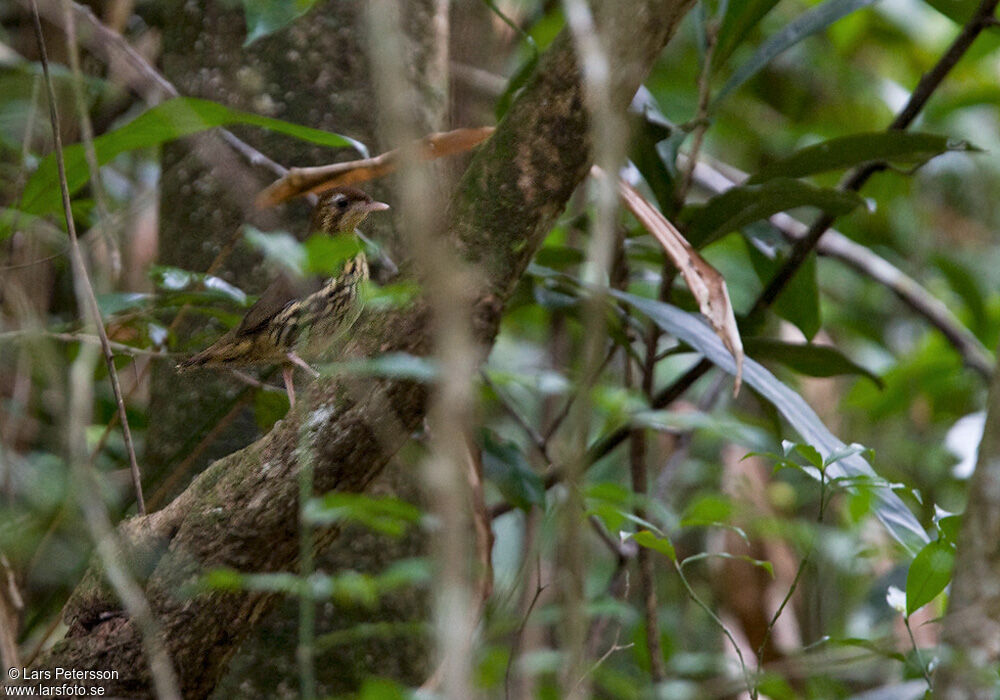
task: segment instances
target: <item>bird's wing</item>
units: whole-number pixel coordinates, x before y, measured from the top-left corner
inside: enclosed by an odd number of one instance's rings
[[[319,285],[318,281],[292,277],[288,275],[281,275],[268,286],[258,300],[249,310],[233,333],[237,336],[257,333],[280,312],[288,303],[307,295],[316,289]]]

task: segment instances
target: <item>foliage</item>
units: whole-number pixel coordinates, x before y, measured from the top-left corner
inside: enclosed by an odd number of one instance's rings
[[[872,257],[903,269],[987,348],[1000,338],[999,260],[989,232],[1000,226],[998,160],[980,155],[1000,147],[994,56],[975,51],[956,67],[913,132],[883,129],[969,13],[968,4],[839,0],[788,4],[765,0],[702,1],[649,77],[630,113],[630,177],[726,279],[747,353],[740,396],[724,392],[737,368],[648,233],[620,213],[621,244],[609,290],[585,286],[587,238],[596,208],[585,186],[552,230],[505,308],[498,340],[481,368],[470,449],[486,483],[482,510],[491,519],[494,591],[484,606],[474,674],[486,693],[499,697],[516,677],[530,680],[538,697],[557,697],[564,651],[525,628],[561,633],[563,609],[544,589],[558,579],[567,496],[561,480],[575,458],[583,470],[586,619],[595,695],[610,697],[709,697],[736,694],[828,698],[930,677],[937,634],[914,635],[913,621],[934,629],[953,570],[965,487],[945,438],[956,422],[982,408],[985,384],[949,340],[880,283],[828,256],[810,255],[764,316],[750,314],[754,300],[794,251],[774,215],[787,213],[807,224],[825,213]],[[48,132],[33,137],[31,115],[42,108],[36,65],[26,59],[0,68],[0,242],[6,244],[0,358],[5,505],[0,510],[0,547],[26,599],[18,642],[26,648],[42,637],[81,575],[91,548],[69,482],[66,401],[72,368],[90,331],[77,320]],[[114,231],[94,201],[104,189],[114,216],[127,208],[159,166],[158,146],[213,127],[240,125],[368,155],[366,146],[346,137],[189,97],[107,118],[93,143],[103,183],[93,183],[82,143],[66,148],[68,185],[93,268],[110,267],[101,236],[135,236],[133,228]],[[255,298],[212,272],[143,264],[141,289],[99,274],[101,312],[124,377],[141,358],[190,349],[207,338],[178,338],[178,313],[202,315],[229,329]],[[367,609],[396,590],[434,585],[429,561],[406,560],[382,572],[242,572],[208,569],[186,595],[258,591]],[[397,498],[337,492],[303,501],[301,528],[358,527],[392,538],[439,527],[427,508]],[[110,426],[115,408],[104,366],[96,366],[85,446],[102,478],[102,500],[116,520],[132,514],[134,497],[115,474],[129,465],[123,441]],[[496,16],[522,30],[508,46],[506,89],[489,109],[502,116],[564,19],[552,2],[488,3]],[[296,273],[330,275],[358,249],[354,237],[296,237],[247,225],[240,244]],[[427,358],[390,354],[318,367],[325,374],[404,378],[433,386],[452,369]],[[248,44],[273,34],[312,9],[312,2],[244,1]],[[595,377],[581,376],[577,363],[592,295],[604,291],[603,362]],[[698,129],[705,129],[701,157],[720,172],[745,171],[750,177],[722,193],[684,172]],[[407,310],[421,291],[408,281],[367,290],[370,308]],[[266,431],[287,407],[264,387],[252,389],[256,423]],[[372,670],[358,693],[365,698],[409,697],[409,690]],[[876,162],[884,167],[859,194],[836,185],[842,171]],[[128,399],[128,419],[141,446],[153,419],[141,391]],[[48,286],[36,306],[17,301],[34,290],[19,253],[25,244]],[[98,118],[112,89],[101,77],[87,77],[86,107]],[[581,449],[569,438],[572,406],[586,399],[590,426]],[[425,435],[399,457],[413,470],[425,454]],[[703,357],[718,372],[684,383]],[[70,93],[72,76],[57,71],[60,98]],[[652,483],[637,488],[634,462]]]

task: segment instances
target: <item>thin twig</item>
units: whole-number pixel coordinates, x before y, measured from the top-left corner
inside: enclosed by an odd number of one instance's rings
[[[991,376],[993,369],[992,356],[978,339],[951,311],[947,306],[907,274],[868,248],[855,242],[835,229],[828,229],[819,242],[816,249],[820,254],[840,261],[891,290],[904,304],[939,330],[961,355],[966,365],[985,378]],[[702,159],[696,166],[694,177],[698,186],[716,194],[723,192],[741,183],[748,176],[727,164],[723,171]],[[807,235],[808,227],[787,213],[777,213],[769,221],[783,236],[792,241],[800,240]]]
[[[698,102],[696,116],[694,120],[694,135],[689,155],[688,166],[684,168],[674,194],[675,203],[678,210],[684,205],[691,184],[694,170],[693,164],[697,162],[709,124],[708,117],[711,93],[711,73],[715,48],[717,44],[718,30],[719,26],[717,21],[713,20],[707,23],[705,29],[705,37],[706,47],[704,55],[702,69],[699,75],[698,84]]]
[[[511,405],[507,398],[492,381],[485,370],[480,370],[480,376],[483,382],[493,391],[504,410],[518,425],[531,441],[533,446],[548,465],[553,463],[549,456],[547,446],[547,440],[531,425],[525,419],[517,409]]]
[[[587,659],[587,639],[584,545],[581,517],[584,507],[582,500],[582,478],[587,466],[586,449],[592,422],[592,382],[597,378],[605,343],[605,295],[599,292],[586,297],[583,309],[583,337],[580,351],[579,374],[585,381],[577,387],[579,395],[569,416],[568,455],[565,470],[567,501],[563,506],[560,557],[564,573],[562,591],[565,664],[561,684],[568,699],[590,697],[590,689],[585,666]],[[606,37],[602,37],[589,4],[584,0],[563,0],[562,4],[580,70],[580,81],[592,136],[594,164],[610,175],[617,174],[624,163],[626,123],[623,111],[615,108],[611,90],[612,69]],[[587,264],[582,275],[585,283],[598,284],[612,271],[616,238],[615,226],[618,202],[616,177],[604,177],[596,182],[596,208],[587,249]]]
[[[70,251],[78,293],[81,299],[82,311],[90,314],[97,330],[117,407],[135,490],[139,515],[145,515],[145,506],[142,491],[141,478],[118,376],[114,364],[114,355],[104,327],[99,305],[91,284],[77,236],[67,183],[55,94],[49,74],[47,57],[37,7],[32,0],[32,7],[36,28],[36,35],[48,91],[50,120],[52,127],[63,208],[70,244]]]
[[[181,96],[176,87],[159,72],[117,32],[101,22],[88,7],[72,1],[71,6],[77,20],[87,26],[92,32],[84,35],[87,48],[110,64],[113,59],[119,59],[119,66],[125,66],[131,70],[129,83],[150,105],[158,104],[164,95],[171,97]],[[281,178],[288,170],[225,129],[219,129],[222,139],[251,165],[265,168]],[[60,0],[42,0],[40,6],[47,20],[66,29],[64,17],[59,8]],[[30,0],[20,0],[26,6]]]
[[[134,622],[140,629],[155,687],[160,697],[179,700],[181,696],[171,660],[159,635],[158,626],[141,588],[133,581],[123,565],[124,556],[101,502],[93,488],[84,488],[85,496],[79,499],[109,580]],[[125,441],[130,451],[140,513],[144,512],[141,489],[123,401],[110,347],[103,325],[98,304],[88,277],[76,234],[65,171],[58,114],[38,8],[35,0],[31,0],[33,26],[41,60],[49,101],[49,113],[53,134],[62,201],[71,247],[71,254],[81,307],[88,307],[99,333],[103,352],[120,412]],[[80,476],[85,482],[89,474],[84,470]],[[81,356],[81,361],[87,357],[85,351]]]
[[[80,333],[51,332],[40,329],[24,329],[0,333],[0,342],[24,339],[44,338],[67,343],[82,343],[103,345],[100,335],[92,335]],[[108,340],[107,347],[117,353],[133,356],[160,357],[168,359],[179,355],[179,353],[172,353],[159,350],[150,350]]]
[[[907,103],[888,126],[888,130],[905,130],[917,116],[950,71],[970,47],[981,32],[992,25],[991,19],[998,4],[998,0],[982,0],[972,17],[963,27],[948,49],[931,70],[921,78]],[[824,213],[809,229],[806,235],[793,246],[787,258],[755,302],[747,316],[752,319],[760,314],[771,305],[791,280],[825,232],[838,217]],[[872,163],[856,169],[846,176],[840,187],[843,191],[858,191],[873,174],[885,168],[885,163]]]

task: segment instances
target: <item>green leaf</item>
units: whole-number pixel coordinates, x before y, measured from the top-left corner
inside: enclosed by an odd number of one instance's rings
[[[771,163],[746,180],[746,184],[758,184],[777,177],[796,178],[834,170],[838,170],[873,161],[881,161],[908,166],[919,165],[940,154],[951,151],[981,151],[967,142],[933,134],[892,130],[883,132],[861,133],[835,138],[801,149],[787,157]]]
[[[198,292],[196,299],[201,303],[216,301],[230,302],[242,307],[248,305],[248,299],[246,293],[218,277],[204,273],[200,273],[169,266],[156,265],[151,267],[148,274],[150,278],[158,289],[165,292]]]
[[[813,377],[828,377],[844,375],[858,375],[866,377],[881,388],[883,384],[879,377],[867,369],[853,362],[838,349],[832,346],[824,345],[792,343],[764,338],[743,338],[745,353],[759,361],[774,361],[780,363],[801,374]]]
[[[307,262],[307,255],[305,247],[292,234],[282,231],[276,231],[264,232],[248,224],[243,227],[243,240],[266,259],[282,268],[296,277],[303,277]]]
[[[394,497],[378,497],[338,492],[332,492],[308,502],[304,510],[304,519],[313,525],[326,526],[347,521],[356,522],[378,533],[398,537],[405,533],[408,527],[419,520],[421,516],[420,508]]]
[[[249,46],[258,39],[269,35],[281,29],[310,10],[317,0],[242,0],[247,28],[247,37],[244,43],[244,47]]]
[[[722,66],[737,47],[743,42],[750,32],[771,9],[777,4],[778,0],[730,0],[727,12],[720,28],[713,59],[714,67]]]
[[[329,276],[338,274],[342,270],[344,262],[362,251],[362,246],[358,238],[352,234],[345,234],[334,236],[321,233],[311,235],[303,244],[305,255],[305,272],[309,275]]]
[[[906,607],[908,616],[935,598],[947,585],[951,580],[955,557],[955,548],[953,544],[938,539],[926,545],[914,558],[909,567],[906,583]]]
[[[800,456],[806,460],[810,465],[820,469],[824,469],[824,459],[820,454],[818,450],[812,446],[807,444],[797,443],[794,447],[794,451]]]
[[[806,442],[814,447],[825,457],[844,448],[845,444],[830,432],[803,398],[781,382],[764,367],[750,358],[745,358],[743,366],[743,381],[773,405]],[[732,356],[708,325],[696,314],[685,312],[668,304],[611,289],[607,293],[629,304],[647,316],[664,330],[701,353],[711,362],[727,373],[735,375],[736,369]],[[872,485],[876,514],[891,534],[907,548],[914,549],[929,540],[922,526],[898,496],[884,483]],[[827,468],[827,477],[855,476],[878,477],[871,466],[859,455],[850,455]]]
[[[148,110],[130,122],[94,139],[93,143],[99,164],[104,165],[120,154],[128,151],[156,146],[175,139],[215,127],[242,124],[261,127],[319,145],[336,148],[352,147],[364,157],[368,156],[367,148],[358,141],[345,136],[229,108],[217,103],[196,98],[174,98]],[[60,195],[54,154],[44,159],[25,187],[21,208],[28,213],[45,214],[59,211]],[[67,182],[71,194],[83,187],[90,178],[82,144],[74,144],[64,149]]]
[[[680,523],[682,527],[689,527],[709,525],[720,523],[727,523],[733,511],[733,503],[727,498],[718,494],[707,494],[699,497],[686,507]]]
[[[658,537],[648,530],[642,530],[632,535],[632,539],[642,547],[656,551],[666,556],[672,561],[676,562],[676,552],[668,537]]]
[[[953,20],[957,24],[961,26],[966,24],[972,16],[979,4],[979,0],[925,0],[926,3],[942,14]]]
[[[712,103],[713,109],[727,96],[755,75],[777,56],[809,36],[825,29],[841,18],[857,10],[872,4],[876,0],[827,0],[826,2],[805,12],[766,40],[748,61],[738,68],[715,97]]]
[[[710,199],[706,204],[688,208],[683,217],[689,222],[685,231],[688,240],[695,248],[700,248],[728,233],[761,219],[765,219],[779,212],[806,206],[814,207],[834,216],[844,216],[865,202],[857,193],[818,187],[801,181],[788,178],[776,178],[761,184],[734,187]]]
[[[328,363],[317,368],[325,375],[350,374],[362,376],[374,376],[408,380],[420,382],[432,382],[438,377],[438,367],[433,359],[411,355],[406,353],[388,353],[371,358]]]
[[[638,169],[655,197],[661,211],[668,216],[677,208],[674,199],[677,150],[687,134],[676,127],[662,114],[652,94],[642,85],[634,100],[632,109],[642,111],[630,114],[630,136],[629,158]]]
[[[482,456],[485,475],[500,491],[508,502],[516,507],[526,511],[535,505],[542,506],[545,501],[545,489],[542,479],[531,467],[521,450],[512,442],[501,441],[490,431],[484,430],[479,434],[483,452]]]
[[[796,326],[810,342],[822,326],[817,275],[816,254],[811,252],[773,303],[771,308],[778,315]],[[768,284],[778,270],[784,259],[782,255],[774,259],[769,258],[747,241],[748,254],[755,271],[763,285]]]
[[[403,700],[408,697],[402,688],[393,681],[385,679],[367,678],[363,682],[358,695],[359,700]]]

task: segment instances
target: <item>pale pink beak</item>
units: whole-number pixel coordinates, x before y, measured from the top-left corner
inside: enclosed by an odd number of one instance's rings
[[[389,205],[385,203],[377,201],[373,201],[367,206],[368,212],[382,211],[390,209]]]

